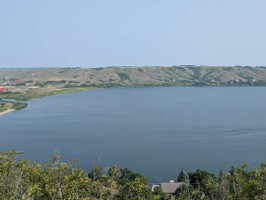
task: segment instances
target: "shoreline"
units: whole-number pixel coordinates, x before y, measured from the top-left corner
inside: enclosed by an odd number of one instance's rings
[[[8,113],[15,111],[15,109],[9,109],[2,112],[0,112],[0,116],[2,116]]]
[[[162,87],[200,87],[198,88],[207,87],[245,87],[243,88],[252,87],[266,87],[264,86],[209,86],[201,86],[183,85],[171,85],[173,86],[166,85],[162,85],[144,86],[137,85],[139,86],[133,86],[115,87],[95,87],[89,88],[91,87],[85,88],[79,88],[75,90],[66,91],[55,93],[37,96],[36,97],[23,99],[22,101],[28,101],[43,98],[47,97],[52,96],[62,95],[71,93],[82,92],[92,90],[108,89],[121,88],[144,88],[149,87],[147,88]],[[2,112],[0,112],[0,117],[10,112],[12,112],[20,109],[9,109]],[[0,100],[5,98],[10,99],[9,98],[15,101],[18,101],[16,97],[4,97],[4,98],[0,98]],[[24,109],[23,107],[22,109]],[[1,97],[1,94],[0,96]]]

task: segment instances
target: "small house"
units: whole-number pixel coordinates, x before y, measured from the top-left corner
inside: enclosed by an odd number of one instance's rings
[[[162,189],[162,193],[163,192],[170,195],[174,195],[177,189],[178,188],[182,185],[187,183],[183,182],[174,182],[174,180],[170,180],[169,182],[165,182],[161,183],[158,185],[153,185],[152,188],[153,191],[155,187],[158,187]]]

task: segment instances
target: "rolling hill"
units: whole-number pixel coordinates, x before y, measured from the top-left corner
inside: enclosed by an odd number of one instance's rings
[[[230,67],[226,66],[199,66],[187,65],[185,66],[176,66],[164,67],[160,66],[156,67],[117,67],[95,68],[38,68],[16,69],[0,69],[0,84],[24,85],[27,83],[34,85],[44,86],[62,84],[66,86],[84,86],[105,87],[128,86],[159,86],[163,85],[190,86],[202,86],[237,85],[265,85],[266,79],[266,67],[247,67],[234,66]]]

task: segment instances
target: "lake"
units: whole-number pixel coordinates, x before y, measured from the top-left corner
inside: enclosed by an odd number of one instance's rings
[[[79,159],[77,166],[89,171],[92,165],[99,162],[107,168],[116,163],[120,168],[127,167],[134,171],[142,173],[153,183],[175,179],[181,168],[187,171],[193,171],[198,168],[207,170],[217,174],[220,168],[227,170],[233,165],[237,166],[245,161],[251,166],[258,166],[259,162],[266,162],[266,87],[158,87],[156,88],[127,88],[94,90],[61,95],[28,101],[29,105],[26,109],[14,112],[0,117],[0,144],[1,150],[8,150],[13,149],[26,151],[19,157],[37,161],[48,160],[48,156],[57,148],[62,156],[63,160]]]

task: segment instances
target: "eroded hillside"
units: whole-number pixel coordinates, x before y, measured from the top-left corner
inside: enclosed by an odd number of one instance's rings
[[[0,69],[0,84],[24,85],[28,83],[35,85],[43,86],[61,84],[72,86],[122,86],[134,86],[157,85],[232,85],[236,84],[249,85],[263,85],[266,81],[266,67],[242,67],[236,66],[232,67],[200,66],[172,66],[170,67],[119,67],[97,68],[59,68],[13,69]]]

